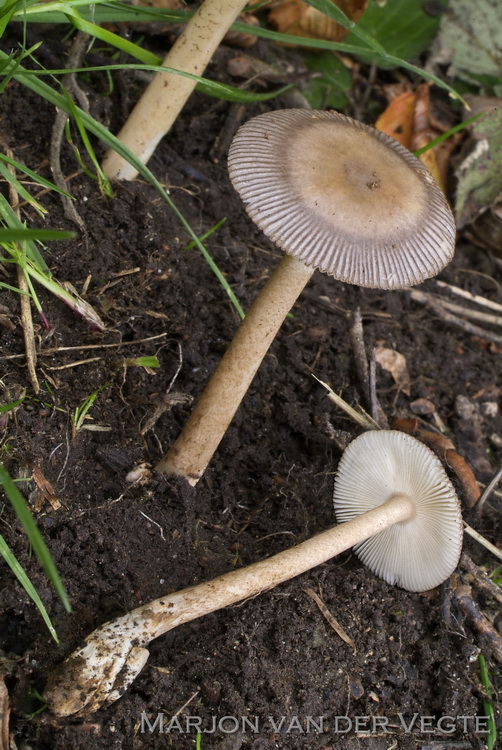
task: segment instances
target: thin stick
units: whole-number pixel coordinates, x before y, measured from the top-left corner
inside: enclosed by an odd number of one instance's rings
[[[460,562],[461,566],[466,570],[474,577],[476,586],[486,592],[499,603],[502,604],[502,588],[489,578],[486,572],[477,566],[467,554],[463,553],[461,555]]]
[[[434,297],[441,306],[449,311],[465,317],[483,322],[489,325],[502,326],[502,315],[496,315],[476,310],[451,302],[448,300],[434,295]]]
[[[356,424],[358,424],[366,430],[370,430],[381,429],[377,422],[365,412],[359,412],[354,409],[337,394],[333,391],[329,385],[313,375],[313,376],[328,392],[328,398],[347,414]]]
[[[461,328],[468,333],[497,344],[502,345],[502,336],[474,325],[446,311],[439,301],[432,296],[415,289],[410,291],[410,297],[416,301],[427,305],[433,309],[439,317],[446,322]]]
[[[496,557],[502,561],[502,551],[486,539],[466,523],[464,521],[464,528],[465,532],[492,553]]]
[[[320,611],[336,634],[348,645],[353,649],[355,655],[357,652],[357,648],[352,638],[348,636],[336,619],[329,610],[325,603],[322,600],[310,587],[307,587],[302,590],[316,603]]]
[[[56,347],[43,350],[38,353],[39,356],[47,356],[72,351],[78,351],[100,349],[126,347],[157,340],[165,337],[169,334],[165,333],[137,340],[123,342],[103,344],[95,344],[64,347]],[[25,356],[24,354],[17,354],[13,355],[7,355],[0,358],[0,360],[8,360],[21,358]]]
[[[477,512],[480,512],[484,504],[491,494],[501,479],[502,477],[502,462],[498,469],[476,502],[473,506]]]
[[[487,649],[498,662],[502,664],[502,638],[485,615],[481,611],[476,602],[472,599],[470,587],[464,585],[454,589],[454,598],[463,612],[471,622],[478,633],[483,649]]]
[[[500,313],[502,313],[502,304],[496,302],[478,295],[473,294],[461,288],[446,283],[442,281],[436,280],[435,282],[437,286],[444,288],[457,295],[465,298],[476,304],[495,310]]]
[[[359,306],[353,311],[350,329],[350,337],[355,364],[356,372],[361,385],[363,398],[366,408],[370,408],[370,398],[369,375],[368,361],[364,341],[364,337],[361,312]]]
[[[31,306],[31,297],[28,283],[24,272],[20,265],[17,264],[17,280],[18,286],[21,292],[20,299],[21,323],[22,324],[27,368],[29,377],[35,396],[40,392],[40,386],[36,372],[37,356],[35,341],[35,337]],[[9,199],[12,207],[18,219],[20,219],[20,210],[18,200],[18,196],[12,184],[9,184]],[[10,173],[15,177],[15,169],[10,163],[7,167]],[[12,159],[13,153],[10,149],[6,149],[7,155]]]

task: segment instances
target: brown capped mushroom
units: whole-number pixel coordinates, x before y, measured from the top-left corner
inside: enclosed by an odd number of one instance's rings
[[[383,289],[398,289],[417,284],[438,273],[452,259],[455,241],[454,218],[442,192],[424,165],[391,137],[339,113],[300,109],[269,112],[250,120],[237,132],[229,152],[229,171],[232,182],[241,196],[252,219],[287,254],[270,277],[251,308],[178,439],[157,466],[157,470],[183,476],[193,486],[199,480],[225,432],[282,322],[316,268],[348,283]]]
[[[369,431],[350,443],[340,462],[335,482],[334,501],[336,518],[342,523],[270,558],[150,602],[98,628],[86,640],[86,645],[72,654],[50,677],[44,695],[52,712],[59,716],[88,713],[119,698],[140,672],[149,656],[146,644],[179,625],[270,589],[323,563],[355,545],[356,552],[371,569],[390,583],[395,583],[410,591],[425,591],[442,583],[456,568],[461,551],[463,531],[459,503],[453,487],[437,457],[431,450],[411,436],[395,431]]]

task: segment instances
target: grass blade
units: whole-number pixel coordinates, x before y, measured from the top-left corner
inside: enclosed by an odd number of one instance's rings
[[[25,501],[14,482],[6,470],[4,466],[0,464],[0,482],[3,486],[5,492],[27,535],[29,540],[42,567],[53,586],[65,608],[68,612],[72,610],[59,575],[45,542]]]
[[[77,235],[73,232],[64,230],[40,229],[16,228],[0,228],[0,243],[7,242],[45,241],[54,240],[65,240],[72,239]]]
[[[234,293],[229,286],[227,281],[194,231],[184,216],[153,174],[116,136],[112,135],[108,129],[84,111],[77,107],[81,120],[86,128],[105,143],[109,148],[113,148],[117,153],[125,158],[155,189],[169,206],[194,242],[227,294],[241,318],[245,317],[244,312]],[[8,65],[15,65],[14,78],[51,103],[69,114],[67,102],[64,97],[44,82],[29,74],[20,64],[10,61]],[[11,60],[7,54],[0,50],[0,61]]]
[[[37,607],[48,629],[56,643],[59,643],[59,639],[45,607],[32,583],[24,570],[8,546],[4,538],[0,534],[0,553],[29,597],[30,597]]]

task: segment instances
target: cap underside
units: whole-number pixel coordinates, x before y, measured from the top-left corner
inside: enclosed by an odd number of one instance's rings
[[[332,111],[283,110],[260,115],[247,122],[238,132],[230,148],[229,171],[232,182],[241,196],[252,219],[285,252],[341,280],[362,286],[390,289],[409,287],[437,274],[451,259],[454,250],[455,228],[453,217],[440,188],[423,164],[392,138],[363,124]]]
[[[463,529],[461,514],[456,493],[439,460],[429,448],[414,438],[401,432],[380,430],[363,433],[351,443],[345,451],[338,466],[334,492],[335,515],[338,522],[346,522],[358,515],[381,505],[394,494],[406,494],[416,504],[416,514],[410,521],[396,524],[354,547],[354,552],[374,573],[391,584],[396,584],[410,591],[424,591],[435,587],[448,578],[456,568],[462,547]]]

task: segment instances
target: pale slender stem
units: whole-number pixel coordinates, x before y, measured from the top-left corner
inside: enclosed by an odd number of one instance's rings
[[[160,598],[144,605],[98,628],[86,640],[86,646],[73,653],[51,676],[43,697],[57,716],[68,716],[79,712],[96,710],[101,704],[115,701],[134,679],[146,662],[149,652],[144,648],[149,642],[177,626],[266,591],[323,563],[344,551],[395,524],[409,521],[415,515],[415,505],[409,497],[395,494],[384,504],[267,559],[228,573],[217,578]]]
[[[251,383],[258,368],[289,311],[311,277],[313,270],[297,259],[285,255],[268,280],[250,309],[178,438],[166,455],[156,466],[156,470],[184,477],[192,486],[197,483],[211,459]]]
[[[405,495],[395,495],[379,507],[358,516],[350,521],[331,528],[295,546],[266,559],[223,575],[213,580],[194,586],[153,602],[127,616],[131,623],[138,623],[143,616],[148,640],[156,638],[178,625],[257,595],[297,576],[325,562],[393,525],[409,520],[415,515],[415,504]],[[145,645],[148,641],[144,640],[141,645]]]
[[[196,81],[182,76],[158,72],[154,77],[117,136],[143,163],[147,163],[160,140],[170,129],[196,85]],[[163,66],[201,76],[226,33],[246,5],[246,0],[205,0],[194,15],[163,61]],[[114,151],[108,151],[102,165],[105,174],[111,179],[133,180],[138,171]]]

